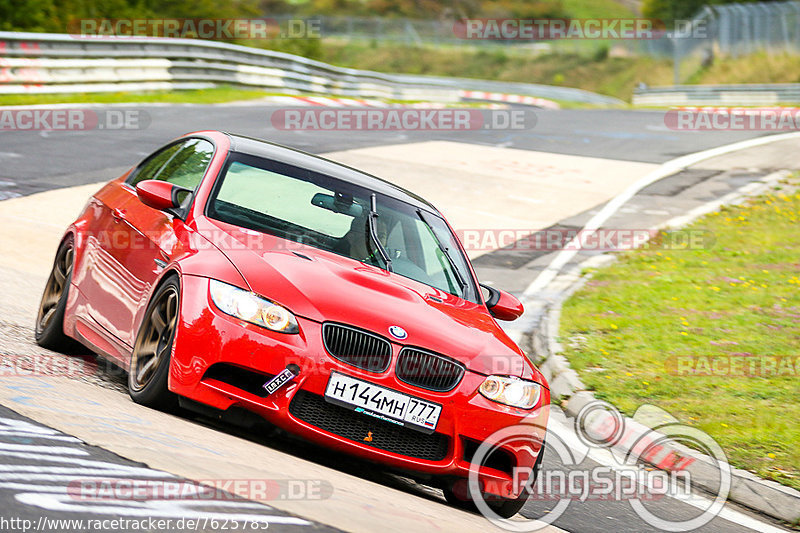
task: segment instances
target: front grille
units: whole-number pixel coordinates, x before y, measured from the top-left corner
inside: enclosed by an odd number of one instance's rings
[[[464,366],[456,361],[441,355],[412,348],[403,348],[398,357],[395,372],[397,376],[401,381],[415,386],[434,391],[443,392],[451,390],[457,386],[464,374]]]
[[[289,411],[295,417],[321,429],[359,443],[404,456],[433,461],[441,461],[446,457],[450,440],[446,435],[439,433],[426,434],[369,417],[346,408],[326,402],[323,397],[300,389],[290,403]],[[367,437],[371,437],[371,441],[364,441]]]
[[[202,379],[214,379],[235,387],[260,397],[267,397],[267,391],[262,387],[265,383],[274,377],[274,375],[257,372],[233,365],[225,363],[217,363],[208,368]]]
[[[376,372],[384,372],[390,364],[392,349],[389,341],[377,335],[345,325],[326,323],[322,329],[324,346],[331,355],[344,362],[365,370]]]

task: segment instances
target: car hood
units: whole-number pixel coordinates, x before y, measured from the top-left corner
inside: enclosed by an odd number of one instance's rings
[[[513,375],[545,383],[540,374],[527,360],[521,351],[499,326],[483,305],[470,302],[402,276],[329,252],[209,219],[197,224],[199,232],[216,244],[240,272],[252,291],[286,307],[300,317],[319,322],[330,321],[353,325],[381,335],[395,343],[423,348],[447,355],[462,362],[472,371],[484,374]],[[388,333],[390,326],[401,326],[409,335],[401,343]]]

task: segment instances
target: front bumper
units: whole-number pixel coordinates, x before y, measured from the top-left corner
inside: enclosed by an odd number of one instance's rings
[[[501,450],[492,454],[480,469],[479,477],[486,492],[512,498],[520,492],[511,485],[514,467],[531,470],[541,449],[548,417],[549,392],[544,386],[538,407],[528,411],[491,402],[477,392],[485,376],[467,371],[456,389],[444,393],[428,391],[402,382],[394,375],[394,365],[401,345],[393,343],[392,365],[382,373],[364,371],[338,360],[327,354],[322,341],[322,324],[299,317],[300,334],[290,335],[273,332],[223,314],[210,302],[207,278],[184,275],[180,316],[170,370],[169,389],[184,397],[223,410],[236,406],[252,411],[279,427],[321,445],[416,474],[460,478],[467,477],[472,466],[470,460],[477,446],[497,430],[520,423],[519,437],[504,442]],[[395,390],[441,404],[442,410],[435,433],[430,435],[384,422],[326,402],[323,397],[330,374],[333,370]],[[291,364],[300,367],[299,376],[268,396],[259,386]]]

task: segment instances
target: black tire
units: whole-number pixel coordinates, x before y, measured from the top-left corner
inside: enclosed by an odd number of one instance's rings
[[[153,295],[146,310],[135,342],[128,374],[128,388],[130,397],[138,404],[165,411],[173,411],[178,407],[177,396],[168,390],[168,379],[171,356],[180,304],[180,287],[177,277],[171,277],[162,283]]]
[[[519,497],[515,499],[509,499],[489,500],[486,502],[490,509],[502,518],[510,518],[517,514],[524,506],[530,496],[526,491],[522,491]]]
[[[74,243],[73,236],[68,236],[59,247],[49,277],[44,289],[36,319],[34,335],[36,343],[44,348],[63,353],[70,353],[75,352],[79,345],[75,340],[67,336],[64,332],[64,318],[72,275],[74,252]]]
[[[452,506],[470,512],[478,512],[477,508],[469,495],[468,484],[467,479],[457,479],[448,485],[441,487],[446,501]]]
[[[484,498],[485,502],[492,511],[502,518],[510,518],[517,514],[524,506],[530,496],[527,491],[523,490],[519,497],[512,499],[507,499],[496,496],[490,496],[488,499]],[[469,511],[476,512],[477,508],[469,494],[468,484],[466,479],[458,479],[443,489],[444,496],[448,503],[456,507]],[[544,443],[543,443],[533,468],[534,478],[531,482],[531,486],[535,483],[542,466],[544,451]]]

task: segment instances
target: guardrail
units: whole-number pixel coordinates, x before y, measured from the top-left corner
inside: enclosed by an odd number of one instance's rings
[[[389,74],[339,67],[289,54],[212,41],[162,38],[90,38],[58,34],[0,32],[0,94],[84,92],[202,88],[222,84],[298,93],[316,93],[348,97],[453,102],[461,100],[465,91],[509,94],[592,104],[623,104],[621,100],[578,89],[532,84],[442,77]]]
[[[742,85],[682,85],[646,88],[637,88],[634,92],[632,103],[636,105],[671,106],[716,105],[722,106],[739,105],[773,105],[791,103],[800,103],[800,84],[744,84]]]

